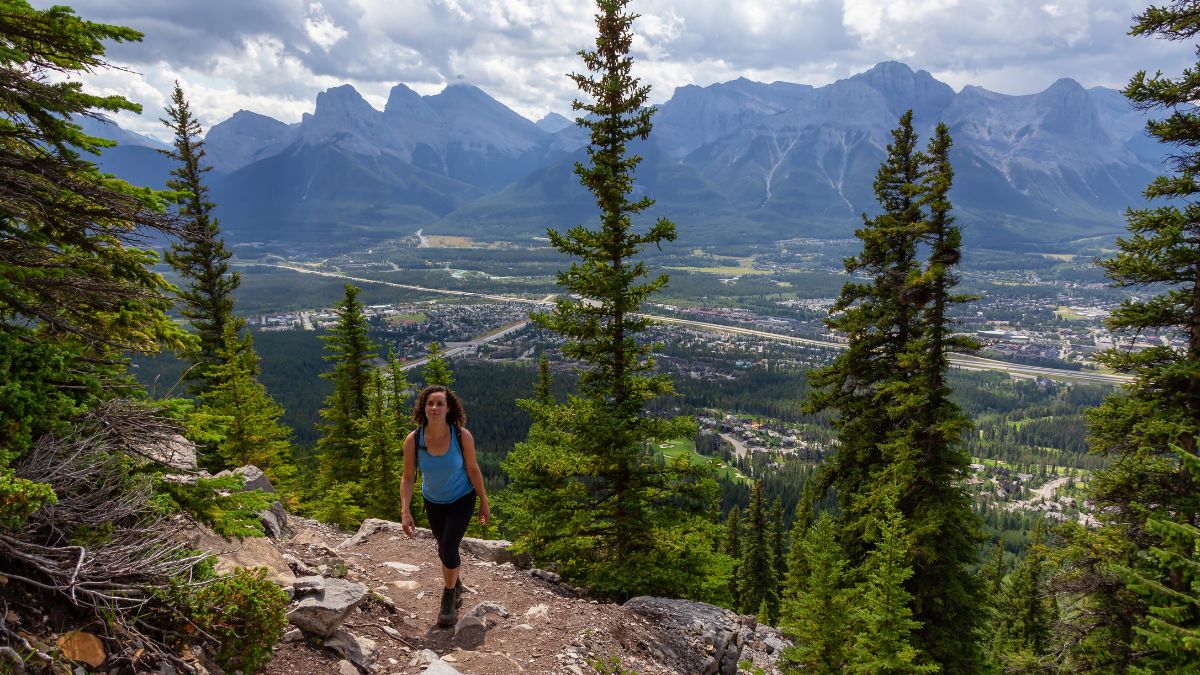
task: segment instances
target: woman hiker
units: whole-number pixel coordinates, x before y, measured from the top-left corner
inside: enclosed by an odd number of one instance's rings
[[[489,502],[477,461],[473,436],[464,426],[467,416],[459,398],[446,387],[434,384],[421,391],[414,406],[413,419],[419,427],[405,438],[403,449],[404,459],[401,491],[403,531],[411,538],[415,535],[415,525],[410,509],[417,468],[422,472],[422,492],[430,527],[437,542],[444,584],[437,623],[439,627],[453,626],[457,620],[457,610],[461,605],[462,586],[459,548],[474,510],[477,496],[480,502],[479,523],[486,525],[490,517]]]

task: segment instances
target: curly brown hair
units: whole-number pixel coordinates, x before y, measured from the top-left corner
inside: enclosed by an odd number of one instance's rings
[[[447,403],[446,421],[450,426],[461,427],[468,421],[464,406],[459,398],[452,390],[442,385],[431,385],[422,390],[416,398],[412,415],[412,420],[423,427],[428,422],[425,413],[425,408],[428,398],[431,394],[441,392],[445,394]]]

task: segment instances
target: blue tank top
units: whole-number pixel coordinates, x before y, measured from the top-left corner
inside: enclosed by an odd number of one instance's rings
[[[418,428],[417,445],[417,466],[422,474],[422,493],[424,498],[433,503],[444,504],[455,502],[474,490],[466,471],[457,428],[451,425],[451,441],[447,452],[441,455],[433,455],[427,451],[424,441],[424,426]]]

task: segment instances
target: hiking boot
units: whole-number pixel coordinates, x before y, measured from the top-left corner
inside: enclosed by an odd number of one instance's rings
[[[457,610],[455,606],[456,593],[456,589],[452,588],[443,588],[441,599],[437,625],[443,628],[454,626],[457,621]]]
[[[455,609],[461,609],[462,601],[463,585],[460,577],[456,582],[454,590],[454,605]]]

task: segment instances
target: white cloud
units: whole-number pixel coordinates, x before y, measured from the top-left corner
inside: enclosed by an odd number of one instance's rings
[[[373,104],[381,105],[393,85],[402,81],[420,93],[436,93],[448,82],[465,81],[477,85],[518,112],[535,119],[551,111],[566,113],[577,92],[565,74],[581,68],[576,52],[594,45],[593,5],[578,0],[207,0],[203,4],[176,0],[75,0],[72,4],[84,18],[133,26],[147,33],[143,44],[113,45],[109,57],[141,74],[104,73],[95,80],[146,104],[150,128],[175,76],[197,97],[194,107],[210,124],[243,107],[292,122],[311,107],[318,91],[343,83],[351,83]],[[1145,0],[810,0],[635,0],[629,8],[642,16],[634,25],[635,74],[653,87],[652,102],[664,101],[678,85],[715,83],[743,76],[762,81],[782,80],[820,85],[855,74],[883,60],[900,60],[931,73],[956,87],[974,83],[1009,94],[1039,91],[1060,77],[1074,77],[1086,86],[1121,86],[1137,68],[1177,72],[1192,59],[1186,46],[1126,36],[1132,15],[1144,8]],[[33,0],[43,8],[58,0]]]
[[[304,24],[306,33],[311,40],[328,52],[330,48],[349,34],[346,30],[337,25],[328,15],[321,3],[311,3],[308,8],[308,13]]]

